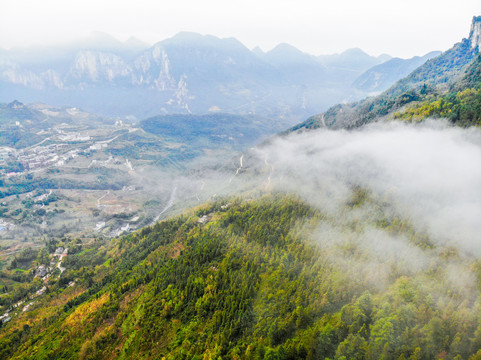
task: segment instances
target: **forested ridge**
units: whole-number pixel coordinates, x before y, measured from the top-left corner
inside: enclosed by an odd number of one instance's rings
[[[324,359],[432,359],[436,358],[477,359],[476,353],[481,347],[481,325],[479,317],[479,261],[462,257],[453,249],[436,246],[427,235],[416,233],[407,221],[395,216],[383,216],[385,204],[361,189],[354,189],[352,197],[338,219],[331,218],[292,195],[274,194],[251,198],[232,198],[217,201],[110,242],[98,240],[85,244],[65,261],[66,270],[59,280],[50,284],[47,292],[31,311],[23,313],[0,329],[0,358],[23,359],[130,359]],[[313,235],[316,228],[326,225],[344,228],[346,232],[363,233],[368,226],[396,237],[403,237],[430,258],[426,271],[405,271],[395,262],[390,263],[391,273],[386,275],[387,282],[382,284],[375,280],[379,275],[367,276],[354,273],[355,264],[369,266],[370,254],[355,240],[333,243]],[[473,289],[457,287],[449,283],[452,266],[458,266],[473,276]],[[378,210],[376,215],[361,223],[352,220],[349,213],[365,207]],[[74,287],[66,284],[75,279]]]
[[[389,89],[377,96],[369,97],[361,101],[352,103],[335,105],[323,114],[314,115],[303,122],[293,127],[290,131],[296,131],[304,129],[316,129],[321,127],[336,128],[356,128],[372,122],[388,120],[421,121],[427,118],[445,118],[455,125],[463,127],[479,126],[481,120],[480,95],[480,86],[481,56],[476,49],[471,49],[466,39],[439,56],[426,62],[407,77],[399,81]]]

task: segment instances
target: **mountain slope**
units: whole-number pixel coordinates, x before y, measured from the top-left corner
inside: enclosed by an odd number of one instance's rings
[[[457,261],[442,254],[431,259],[432,271],[406,275],[393,263],[391,285],[379,289],[367,279],[345,270],[334,260],[353,256],[361,261],[370,252],[354,245],[318,247],[307,239],[305,231],[319,225],[335,224],[336,220],[327,217],[295,198],[283,195],[272,195],[250,200],[227,199],[206,206],[177,218],[167,220],[106,245],[100,241],[84,243],[61,264],[68,269],[59,280],[49,281],[47,293],[36,297],[29,312],[11,311],[14,318],[0,329],[0,357],[13,359],[86,358],[104,359],[111,358],[219,358],[260,359],[330,358],[356,355],[362,358],[375,359],[382,353],[388,358],[434,358],[440,354],[466,358],[478,350],[480,343],[476,312],[467,301],[461,306],[456,302],[465,295],[446,285],[445,272],[435,271]],[[387,223],[373,217],[369,223],[394,234],[408,234],[419,249],[429,252],[429,239],[412,232],[408,223],[399,218]],[[383,206],[361,191],[355,191],[352,201],[346,204],[346,222],[350,212],[364,206]],[[440,299],[431,298],[428,293],[439,293]],[[38,282],[26,291],[35,291]],[[3,305],[9,299],[2,296]]]
[[[437,57],[431,59],[377,97],[368,98],[360,102],[343,105],[337,105],[331,108],[325,113],[313,116],[302,123],[295,126],[292,130],[306,129],[322,127],[339,128],[349,128],[359,126],[377,120],[398,118],[403,116],[396,113],[403,112],[411,106],[417,107],[424,102],[430,103],[435,110],[425,112],[425,116],[447,116],[439,109],[435,111],[446,102],[449,111],[453,104],[450,99],[462,100],[463,96],[459,91],[466,90],[466,86],[478,87],[479,83],[475,81],[479,65],[479,39],[475,37],[481,26],[481,17],[474,17],[469,38],[465,39]],[[456,111],[450,111],[448,117],[456,123],[461,115]],[[474,118],[462,124],[475,125],[478,121]],[[460,106],[465,107],[462,103]]]

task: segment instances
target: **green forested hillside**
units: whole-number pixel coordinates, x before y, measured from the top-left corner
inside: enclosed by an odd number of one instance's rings
[[[406,77],[378,96],[369,98],[355,103],[337,105],[322,114],[314,115],[291,129],[291,131],[324,127],[337,129],[357,127],[375,121],[399,119],[419,121],[428,117],[440,117],[447,118],[457,125],[464,126],[479,125],[479,120],[481,116],[478,93],[481,79],[480,74],[481,62],[478,48],[471,48],[469,39],[464,40],[437,57],[428,61]]]
[[[481,323],[479,317],[479,261],[467,259],[453,249],[438,247],[424,234],[415,233],[408,221],[395,216],[386,218],[383,210],[387,205],[360,189],[354,189],[351,199],[336,218],[331,218],[294,197],[280,194],[248,199],[234,198],[216,202],[107,243],[100,240],[82,244],[80,249],[65,260],[66,270],[58,280],[50,281],[46,293],[36,300],[30,311],[11,310],[15,317],[0,329],[0,358],[23,359],[288,359],[477,359],[474,355],[481,347]],[[406,270],[399,261],[387,260],[383,267],[376,270],[375,255],[353,236],[335,243],[311,230],[329,225],[353,234],[363,234],[370,228],[406,242],[427,257],[423,270]],[[471,287],[456,286],[452,282],[453,270],[472,278]],[[377,209],[365,222],[355,222],[350,214],[364,208]],[[370,270],[357,272],[357,265]]]

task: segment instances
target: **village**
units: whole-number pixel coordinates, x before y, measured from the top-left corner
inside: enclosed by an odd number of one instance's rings
[[[59,273],[56,279],[60,278],[61,274],[66,270],[62,265],[62,261],[67,257],[68,252],[68,248],[58,247],[52,255],[52,260],[48,266],[43,264],[36,267],[34,271],[34,278],[40,278],[42,281],[42,286],[32,294],[14,304],[5,312],[0,317],[0,323],[6,323],[11,321],[13,316],[17,316],[19,313],[31,310],[37,299],[41,296],[45,294],[48,288],[49,281],[55,269],[59,269]],[[70,281],[67,286],[70,287],[75,285],[75,281]]]
[[[129,233],[137,229],[145,223],[145,215],[137,212],[144,199],[143,190],[129,182],[135,170],[133,161],[120,154],[113,155],[109,153],[109,147],[117,146],[122,136],[138,130],[130,124],[119,121],[115,123],[99,127],[94,123],[61,124],[45,127],[35,124],[29,127],[29,120],[14,122],[17,129],[35,130],[35,144],[23,147],[0,146],[0,269],[24,248],[41,246],[44,238],[68,236],[77,237],[101,237],[110,238]],[[48,276],[52,272],[47,268],[38,268],[39,276]],[[110,182],[113,178],[121,184],[118,189],[112,189]],[[124,180],[111,176],[109,174],[122,174]],[[8,316],[0,316],[0,321],[7,320]]]
[[[131,132],[138,130],[127,124],[120,122],[109,131],[105,132],[99,136],[98,129],[83,130],[71,128],[69,130],[63,129],[59,126],[39,131],[36,135],[46,136],[43,140],[34,145],[20,149],[16,149],[12,147],[4,146],[0,147],[0,176],[5,175],[8,177],[24,175],[27,172],[36,172],[53,167],[61,167],[65,165],[70,161],[78,157],[83,153],[91,153],[96,151],[105,150],[110,142],[117,138],[126,131]],[[13,169],[7,165],[13,163],[22,166]],[[121,134],[116,133],[121,130]]]

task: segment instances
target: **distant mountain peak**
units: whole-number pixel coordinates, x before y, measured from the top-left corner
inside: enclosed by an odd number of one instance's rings
[[[291,45],[286,43],[280,43],[271,50],[268,52],[287,52],[298,53],[298,54],[303,52]]]
[[[92,31],[87,37],[77,40],[77,44],[78,43],[82,45],[80,46],[95,49],[100,49],[117,47],[121,46],[122,43],[117,39],[111,35],[107,33],[99,31]]]
[[[149,46],[149,44],[137,38],[132,36],[124,42],[124,45],[133,47],[137,47],[148,48]]]
[[[285,64],[297,64],[301,63],[314,65],[314,64],[318,66],[319,64],[312,55],[303,52],[297,48],[289,44],[285,43],[281,43],[265,54],[265,59],[268,61],[277,65]]]
[[[481,46],[481,16],[474,16],[473,19],[470,32],[469,39],[472,48],[478,47],[478,50]]]
[[[196,41],[198,40],[207,37],[203,35],[195,32],[184,31],[180,31],[170,38],[170,40],[181,41]]]
[[[100,41],[100,40],[104,41],[113,42],[118,42],[118,39],[107,33],[102,31],[91,31],[88,37],[88,38],[93,39]]]
[[[204,35],[199,33],[187,31],[182,31],[177,33],[173,36],[160,42],[163,44],[167,44],[171,45],[172,44],[186,46],[195,46],[204,44],[212,44],[223,40],[213,35]]]
[[[21,109],[25,107],[24,104],[17,100],[15,100],[13,101],[6,106],[10,109]]]
[[[75,51],[84,50],[90,50],[106,52],[113,52],[117,54],[128,54],[133,55],[148,48],[150,45],[132,37],[126,41],[121,41],[107,33],[99,31],[93,31],[86,37],[78,39],[67,45],[67,48]]]
[[[207,34],[208,35],[204,35],[194,32],[183,31],[176,34],[172,37],[164,40],[158,43],[159,44],[168,46],[189,47],[193,48],[204,47],[217,47],[221,46],[226,49],[234,50],[249,51],[240,41],[235,38],[231,37],[227,38],[220,38],[216,36]]]
[[[348,56],[357,56],[370,57],[370,55],[369,55],[361,49],[359,48],[350,48],[341,53],[341,55]]]
[[[383,62],[385,62],[393,58],[392,57],[392,56],[388,54],[384,53],[382,54],[378,56],[377,55],[377,59]]]
[[[256,47],[252,49],[252,52],[256,55],[260,57],[263,57],[265,54],[263,50],[258,46],[256,46]]]

